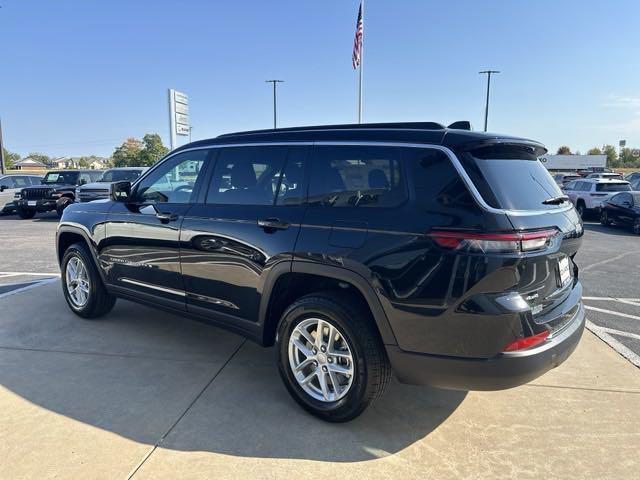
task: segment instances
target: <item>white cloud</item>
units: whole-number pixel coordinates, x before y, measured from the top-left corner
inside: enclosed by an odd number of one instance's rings
[[[602,105],[605,107],[619,108],[638,109],[640,110],[640,97],[624,96],[612,94],[613,95],[609,95]]]

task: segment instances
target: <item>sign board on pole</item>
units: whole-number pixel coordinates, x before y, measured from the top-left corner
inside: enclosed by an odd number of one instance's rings
[[[176,144],[176,135],[188,136],[190,131],[188,96],[183,93],[169,88],[169,104],[170,126],[171,149],[175,148]]]
[[[626,140],[620,140],[619,142],[619,146],[622,148],[626,146]]]

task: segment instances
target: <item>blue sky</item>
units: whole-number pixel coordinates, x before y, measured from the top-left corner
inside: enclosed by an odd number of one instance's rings
[[[127,137],[157,131],[168,144],[167,87],[176,88],[189,94],[194,140],[230,131],[270,127],[272,120],[271,89],[263,80],[277,77],[287,81],[279,89],[280,126],[355,122],[357,77],[351,66],[351,54],[358,0],[134,1],[64,1],[0,0],[0,107],[6,148],[24,154],[36,150],[52,155],[108,155]],[[493,80],[489,130],[535,138],[554,150],[563,143],[581,151],[625,138],[630,145],[640,147],[640,1],[462,0],[449,2],[425,0],[367,0],[365,20],[365,121],[437,121],[445,123],[468,118],[478,130],[483,123],[485,79],[476,72],[489,67],[503,71]]]

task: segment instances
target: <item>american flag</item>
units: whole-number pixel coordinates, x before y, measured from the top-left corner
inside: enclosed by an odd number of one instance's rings
[[[354,41],[353,51],[352,58],[352,64],[354,69],[356,69],[360,66],[362,50],[363,32],[362,5],[361,2],[359,9],[357,21],[356,31]]]

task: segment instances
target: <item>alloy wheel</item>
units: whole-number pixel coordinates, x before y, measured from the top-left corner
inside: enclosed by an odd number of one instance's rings
[[[314,399],[325,402],[334,402],[343,398],[349,391],[352,385],[355,373],[352,351],[344,335],[333,325],[327,321],[319,318],[309,318],[300,322],[294,329],[289,339],[288,352],[290,367],[299,386]]]
[[[80,308],[85,306],[89,299],[89,290],[90,284],[87,269],[81,258],[74,256],[67,262],[65,275],[67,291],[70,299],[74,306]]]

